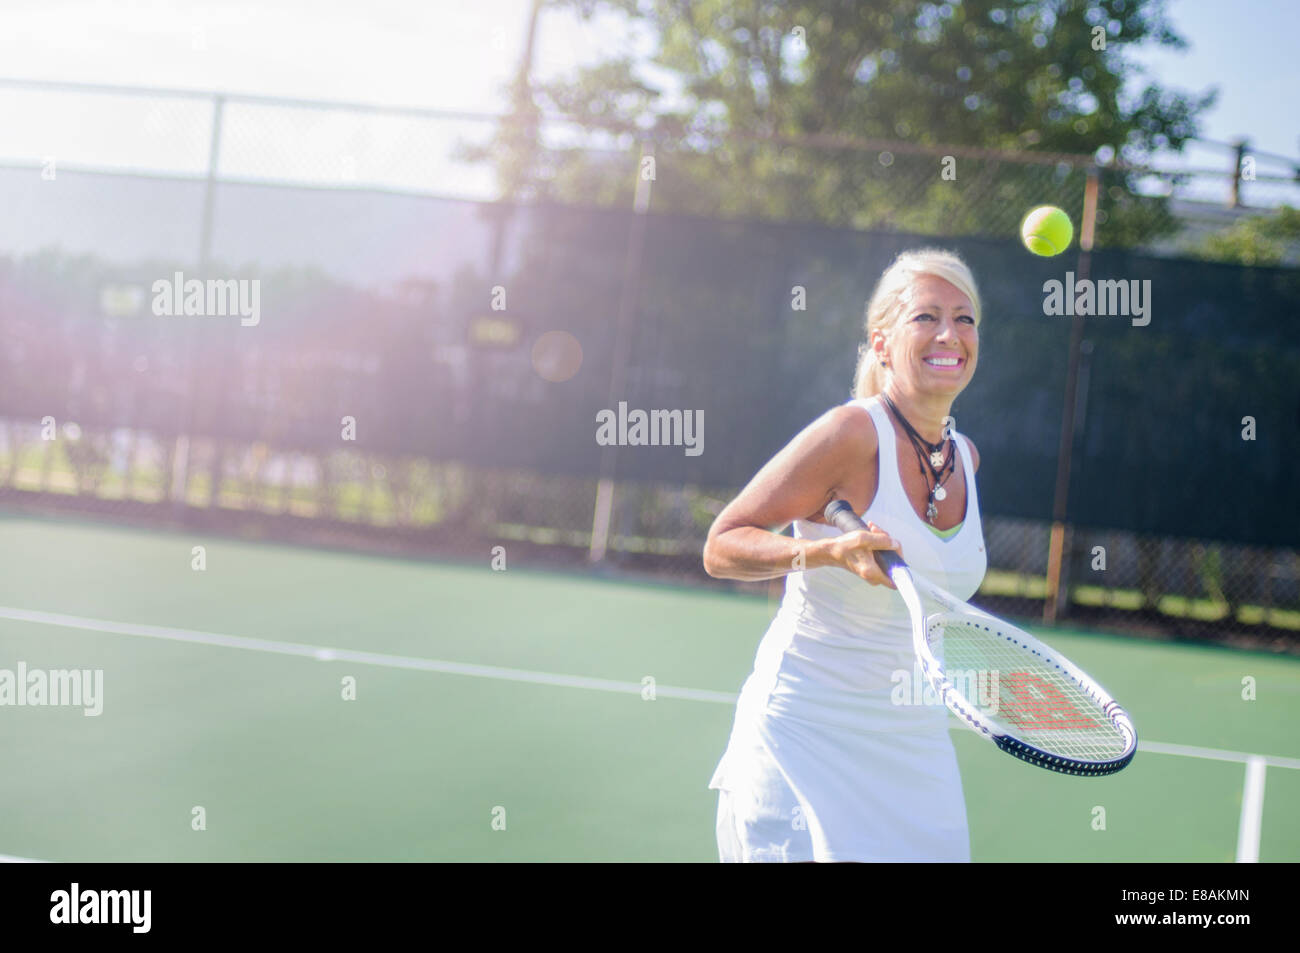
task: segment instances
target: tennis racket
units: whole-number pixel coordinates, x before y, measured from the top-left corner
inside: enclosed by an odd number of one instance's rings
[[[898,588],[912,619],[913,647],[926,680],[945,705],[966,724],[1003,751],[1036,766],[1070,775],[1101,776],[1115,773],[1131,763],[1138,742],[1135,727],[1126,712],[1085,672],[1030,634],[971,605],[913,572],[895,552],[877,549],[875,560]],[[845,533],[868,529],[846,501],[838,500],[825,507],[824,518]]]

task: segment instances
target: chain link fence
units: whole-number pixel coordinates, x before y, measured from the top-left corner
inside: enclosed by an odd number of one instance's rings
[[[1241,181],[1240,164],[1213,174],[1098,167],[1095,159],[841,140],[782,141],[737,137],[724,143],[653,143],[634,135],[544,122],[531,148],[523,195],[540,203],[580,196],[588,208],[619,210],[596,230],[607,240],[567,249],[564,225],[529,234],[527,207],[495,203],[498,171],[480,156],[494,144],[500,117],[160,91],[0,84],[0,120],[10,132],[0,156],[0,191],[11,214],[0,220],[0,501],[90,515],[481,560],[498,544],[522,560],[584,567],[597,552],[605,563],[703,583],[699,554],[710,523],[740,485],[707,470],[668,480],[625,460],[610,477],[589,446],[566,448],[564,427],[510,431],[508,406],[555,404],[567,356],[539,344],[594,308],[607,329],[581,338],[577,363],[607,373],[621,307],[644,323],[672,311],[673,283],[693,281],[712,289],[700,326],[780,356],[780,337],[765,344],[753,315],[777,313],[791,283],[720,270],[711,258],[638,277],[629,293],[628,210],[647,158],[653,158],[652,212],[679,212],[719,242],[756,221],[803,223],[772,243],[814,241],[816,227],[998,242],[1015,235],[1025,208],[1051,201],[1079,217],[1089,170],[1101,178],[1097,245],[1177,228],[1167,198],[1219,189],[1245,203],[1295,194],[1285,167]],[[1300,564],[1295,547],[1198,537],[1198,514],[1189,511],[1183,536],[1072,524],[1066,558],[1069,595],[1064,622],[1295,649],[1300,631]],[[984,519],[990,567],[980,598],[1002,610],[1037,616],[1046,598],[1049,523],[988,507]],[[269,320],[245,337],[235,325],[147,319],[152,285],[177,269],[258,279]],[[851,349],[870,281],[852,247],[815,257],[792,282],[822,291],[814,339]],[[847,395],[850,368],[828,368],[821,385],[776,407],[756,448],[773,450],[822,408]],[[701,368],[668,354],[649,360],[654,337],[633,345],[627,386],[670,404]],[[524,448],[550,438],[545,455],[571,465],[529,466],[529,455],[484,447],[504,432]],[[384,421],[382,440],[349,442],[339,434],[345,417]],[[489,303],[498,275],[511,275],[516,304],[498,314]],[[990,272],[984,292],[996,300],[1010,278]],[[1284,344],[1274,358],[1295,371],[1300,355]],[[743,355],[717,373],[743,377]],[[997,359],[1015,359],[1012,340]],[[588,407],[553,409],[581,417]]]

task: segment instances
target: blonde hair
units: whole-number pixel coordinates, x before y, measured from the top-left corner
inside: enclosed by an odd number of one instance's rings
[[[916,278],[928,275],[946,280],[970,299],[973,311],[972,317],[978,327],[981,317],[981,306],[975,281],[969,268],[954,252],[933,248],[924,248],[901,253],[882,275],[874,290],[866,310],[865,327],[866,341],[860,346],[858,363],[853,384],[853,398],[872,397],[882,392],[886,382],[886,369],[881,365],[871,344],[872,333],[878,329],[887,335],[896,327],[905,311],[907,303],[906,294]]]

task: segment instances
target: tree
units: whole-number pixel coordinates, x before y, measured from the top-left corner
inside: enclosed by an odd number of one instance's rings
[[[964,153],[956,158],[958,188],[940,178],[939,156],[899,150],[836,148],[835,137],[902,141],[908,144],[1107,156],[1137,164],[1157,149],[1178,148],[1197,132],[1197,115],[1213,102],[1214,93],[1197,96],[1146,83],[1135,95],[1125,96],[1125,81],[1137,72],[1126,53],[1139,45],[1186,46],[1165,19],[1163,0],[1009,0],[776,2],[772,0],[555,0],[558,7],[617,10],[652,39],[653,54],[642,58],[623,53],[532,90],[537,108],[612,137],[623,150],[648,142],[656,153],[655,209],[945,231],[1007,233],[1031,203],[1050,200],[1069,208],[1081,208],[1083,171],[993,161]],[[627,158],[585,148],[545,150],[533,139],[521,147],[518,130],[507,124],[492,154],[512,197],[627,204],[633,165]],[[1135,196],[1122,171],[1110,171],[1101,198],[1101,245],[1109,234],[1129,243],[1174,228],[1162,198]]]

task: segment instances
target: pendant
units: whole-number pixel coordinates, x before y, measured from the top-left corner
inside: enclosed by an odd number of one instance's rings
[[[933,499],[928,504],[926,513],[928,521],[933,524],[935,519],[937,516],[937,509],[934,504]]]
[[[938,501],[943,501],[947,495],[946,490],[941,486],[937,486],[934,491],[934,499]]]
[[[931,466],[936,469],[942,466],[944,462],[944,454],[940,451],[935,451],[931,453],[929,458]]]

